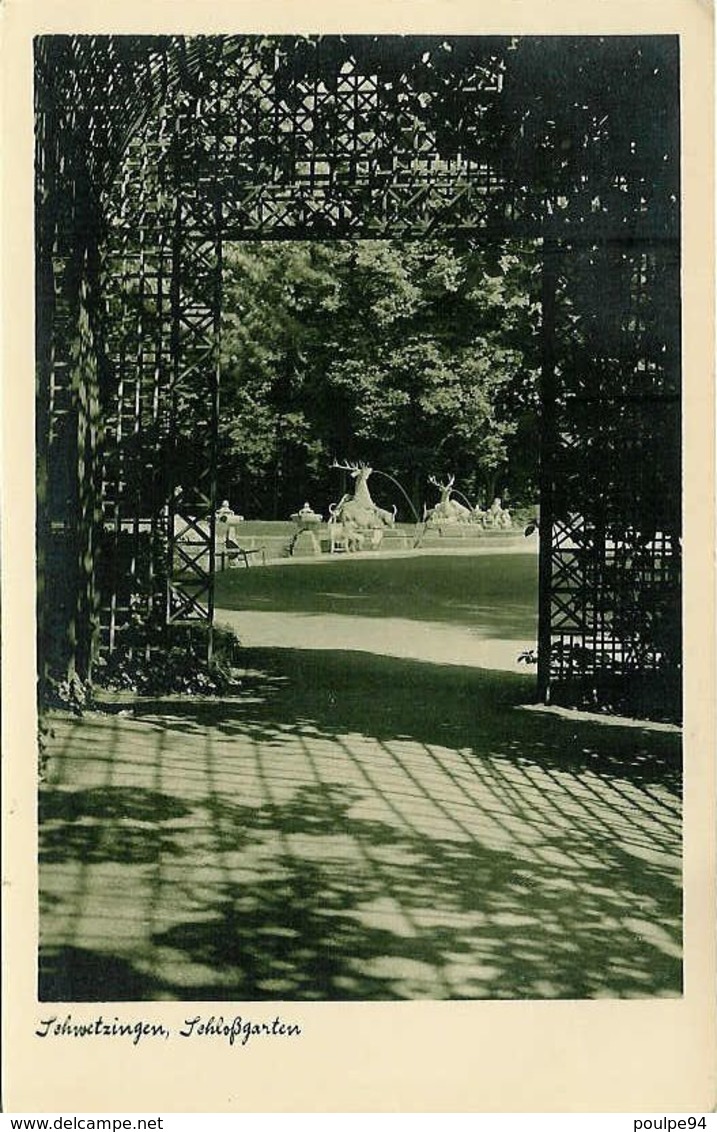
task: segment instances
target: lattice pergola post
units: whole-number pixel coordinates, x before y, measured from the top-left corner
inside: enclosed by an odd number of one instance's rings
[[[205,132],[203,114],[213,123],[220,121],[223,97],[222,40],[213,41],[207,52],[208,83],[199,100],[184,93],[178,100],[173,149],[174,200],[172,270],[172,432],[167,539],[168,553],[166,603],[166,623],[170,629],[200,625],[206,628],[208,656],[212,653],[216,540],[217,480],[222,292],[223,200],[219,183],[202,184],[203,162],[209,158],[220,169],[222,138],[217,128]],[[186,173],[195,169],[195,179],[189,180]]]
[[[541,548],[541,593],[547,608],[541,622],[541,691],[556,701],[601,705],[644,714],[679,712],[681,525],[680,452],[680,348],[679,251],[670,243],[632,240],[564,244],[550,274],[550,294],[544,294],[544,316],[554,321],[545,337],[543,407],[543,441],[546,471],[541,506],[550,508]]]
[[[173,338],[172,433],[167,541],[169,550],[166,617],[168,626],[199,624],[206,625],[211,635],[213,621],[217,493],[216,470],[219,400],[219,343],[221,300],[221,238],[201,239],[186,231],[183,216],[178,216],[174,234],[173,267]],[[191,296],[184,292],[185,280],[191,278]]]
[[[38,326],[40,488],[49,500],[40,528],[45,584],[65,593],[39,617],[44,636],[67,641],[69,663],[88,673],[100,600],[102,649],[158,647],[178,625],[212,627],[222,250],[226,240],[359,238],[537,240],[543,247],[543,317],[539,685],[543,696],[642,706],[660,696],[679,701],[679,382],[679,104],[677,42],[670,37],[621,37],[619,41],[446,37],[248,37],[48,38],[38,44],[38,293],[45,305]],[[64,548],[53,569],[52,546]]]
[[[554,490],[556,437],[556,399],[555,344],[557,265],[558,248],[554,240],[543,240],[542,245],[541,270],[541,349],[539,486],[540,492],[539,535],[539,593],[543,604],[538,629],[538,696],[547,703],[550,693],[552,636],[551,631],[551,617],[546,615],[552,587],[553,569]]]

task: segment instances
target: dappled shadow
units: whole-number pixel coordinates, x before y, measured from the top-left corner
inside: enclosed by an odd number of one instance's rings
[[[515,710],[535,697],[534,676],[422,662],[341,650],[244,649],[241,655],[246,669],[241,681],[243,694],[230,701],[143,702],[135,708],[138,718],[161,721],[161,726],[196,731],[210,725],[229,735],[240,732],[262,742],[278,739],[289,730],[330,737],[354,732],[377,740],[408,739],[425,744],[439,743],[455,749],[469,748],[477,755],[486,753],[578,770],[586,765],[599,774],[624,776],[635,782],[659,782],[678,796],[681,790],[681,739],[679,734],[643,728],[608,728],[598,722],[549,716]]]
[[[39,797],[39,817],[43,830],[39,851],[39,861],[58,862],[70,855],[92,862],[104,861],[131,864],[152,863],[163,853],[182,854],[181,845],[161,825],[185,816],[191,811],[178,798],[146,789],[105,786],[82,790],[55,790],[41,789]]]
[[[69,946],[43,948],[41,952],[38,977],[38,997],[41,1002],[65,1001],[70,1002],[152,1000],[161,988],[161,981],[143,974],[134,967],[132,963],[112,955]]]
[[[680,893],[655,866],[613,850],[607,838],[591,841],[593,860],[571,870],[569,861],[550,861],[551,838],[545,839],[540,852],[497,851],[477,842],[427,838],[382,822],[349,817],[353,791],[334,790],[330,799],[324,791],[304,789],[287,806],[261,811],[224,807],[222,816],[243,830],[303,833],[330,839],[347,827],[370,854],[327,856],[318,864],[281,855],[275,862],[282,875],[248,890],[231,884],[218,886],[216,906],[207,899],[207,920],[173,928],[156,942],[185,950],[197,961],[219,968],[229,966],[238,982],[237,992],[253,999],[285,993],[288,997],[395,997],[435,996],[437,971],[447,967],[452,973],[445,990],[453,997],[591,997],[611,979],[623,994],[660,993],[680,986],[679,931]],[[641,920],[642,936],[625,930],[626,895],[638,925],[641,910],[665,899],[667,927]],[[552,848],[565,850],[565,838],[552,838]],[[370,922],[378,915],[389,927]],[[656,942],[646,947],[651,931]]]
[[[56,820],[71,822],[89,818],[122,819],[144,822],[161,822],[183,817],[189,812],[187,806],[176,797],[156,791],[131,787],[104,786],[85,790],[41,792],[39,803],[39,817],[41,822]]]
[[[161,956],[159,976],[110,957],[49,951],[42,968],[41,997],[45,1000],[174,997],[261,999],[532,998],[589,998],[606,990],[618,996],[675,993],[680,989],[679,887],[653,865],[614,848],[607,838],[589,840],[590,861],[551,860],[550,849],[566,851],[565,838],[547,838],[536,851],[519,838],[513,851],[499,851],[472,840],[431,839],[381,821],[351,817],[354,790],[302,788],[288,804],[254,809],[225,801],[211,803],[212,819],[222,832],[217,845],[286,843],[292,834],[309,835],[304,857],[284,849],[272,856],[271,871],[244,885],[221,875],[193,890],[193,915],[153,934],[151,943]],[[180,980],[187,961],[214,977],[188,990]],[[334,842],[339,832],[349,830],[354,841],[351,854]],[[576,847],[584,853],[589,847],[578,838]]]
[[[635,997],[681,993],[680,736],[641,727],[613,727],[519,710],[532,688],[532,677],[342,652],[243,649],[242,695],[226,700],[137,702],[133,719],[110,714],[58,720],[42,808],[42,949],[40,987],[42,1001],[107,1001],[133,999],[268,1000]]]
[[[60,862],[67,859],[68,855],[89,862],[115,862],[119,864],[149,864],[155,861],[163,854],[182,855],[182,848],[173,835],[153,828],[146,829],[128,828],[109,821],[98,825],[66,827],[63,823],[44,829],[40,847],[39,858],[41,862]]]

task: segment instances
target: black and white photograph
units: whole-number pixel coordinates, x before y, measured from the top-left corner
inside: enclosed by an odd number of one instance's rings
[[[90,6],[83,0],[8,0],[0,13],[1,404],[3,1107],[8,1113],[139,1113],[133,1127],[163,1127],[162,1114],[336,1113],[633,1114],[624,1130],[658,1128],[657,1115],[711,1112],[715,1092],[717,623],[715,605],[714,15],[697,0],[603,0],[596,6],[525,0],[346,6],[280,0]]]
[[[1,22],[2,212],[2,552],[5,1106],[8,1112],[383,1112],[684,1112],[710,1107],[714,1081],[715,692],[712,73],[709,62],[711,16],[700,7],[607,0],[580,15],[559,6],[374,3],[352,12],[283,3],[89,6],[78,0],[8,0]]]
[[[34,39],[38,703],[39,707],[39,1002],[657,999],[682,996],[680,49],[678,36],[137,35],[40,35]]]

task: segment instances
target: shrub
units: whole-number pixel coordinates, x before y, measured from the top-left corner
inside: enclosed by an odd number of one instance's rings
[[[225,694],[236,682],[235,667],[240,640],[229,630],[214,627],[212,660],[207,660],[209,629],[205,626],[174,628],[169,639],[156,635],[148,640],[145,633],[126,632],[120,646],[107,658],[102,657],[95,663],[92,686],[110,691],[125,691],[143,695],[181,693],[195,695]]]
[[[140,695],[163,695],[177,693],[208,696],[224,694],[237,684],[236,666],[240,641],[231,630],[214,627],[212,660],[207,659],[209,628],[203,625],[176,627],[169,638],[161,631],[149,632],[138,624],[129,624],[119,635],[118,647],[108,656],[100,656],[94,661],[92,681],[85,681],[76,675],[50,674],[44,682],[40,706],[41,727],[40,746],[44,745],[43,725],[44,712],[53,708],[70,711],[78,715],[92,707],[97,691],[125,692]]]

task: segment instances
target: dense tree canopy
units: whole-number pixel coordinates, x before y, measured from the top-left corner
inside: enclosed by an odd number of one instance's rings
[[[531,245],[482,248],[473,243],[363,241],[246,243],[227,248],[223,336],[220,489],[247,515],[284,517],[307,498],[324,509],[340,489],[338,473],[329,471],[333,458],[364,460],[401,481],[419,511],[428,493],[427,476],[454,473],[459,487],[474,500],[484,500],[496,490],[527,498],[534,494],[536,467],[537,348],[540,313],[535,251]],[[384,494],[384,502],[397,502],[402,517],[411,518],[404,501]]]

